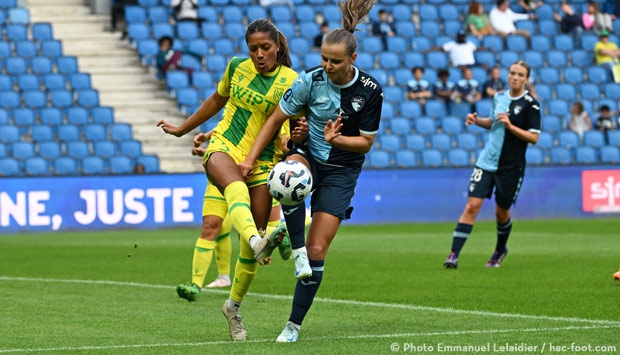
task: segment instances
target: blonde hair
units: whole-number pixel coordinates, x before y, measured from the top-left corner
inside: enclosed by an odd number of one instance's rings
[[[324,44],[344,44],[346,55],[353,55],[356,51],[356,40],[353,34],[356,30],[357,25],[371,10],[374,5],[376,0],[340,0],[339,4],[339,8],[342,15],[342,28],[338,28],[331,31],[326,35],[323,41]]]

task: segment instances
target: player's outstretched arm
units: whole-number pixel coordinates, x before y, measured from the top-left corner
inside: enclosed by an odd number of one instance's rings
[[[157,123],[157,127],[161,127],[166,133],[171,134],[177,137],[181,137],[208,120],[223,108],[228,100],[228,97],[223,97],[216,91],[202,103],[200,107],[185,121],[181,125],[176,126],[164,120],[162,120]]]
[[[492,125],[492,120],[489,118],[482,118],[478,117],[477,113],[475,112],[467,115],[465,124],[468,125],[473,124],[481,127],[486,129],[490,129]]]

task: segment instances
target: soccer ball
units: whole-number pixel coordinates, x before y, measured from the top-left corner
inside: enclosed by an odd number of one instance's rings
[[[310,193],[312,188],[312,177],[308,168],[302,163],[294,161],[282,161],[275,165],[269,175],[267,184],[270,194],[283,205],[295,205],[303,202]]]

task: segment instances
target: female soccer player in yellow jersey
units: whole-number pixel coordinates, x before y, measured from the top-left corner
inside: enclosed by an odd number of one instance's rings
[[[231,338],[235,340],[246,340],[246,331],[238,311],[256,275],[258,264],[262,264],[286,233],[286,228],[282,225],[269,236],[262,239],[260,230],[265,230],[271,209],[271,198],[266,183],[269,171],[282,157],[279,134],[273,135],[253,167],[255,173],[244,177],[237,164],[243,161],[253,144],[256,136],[284,93],[291,85],[297,75],[292,69],[288,45],[284,36],[269,20],[260,19],[248,24],[245,35],[250,58],[231,58],[216,91],[200,105],[197,111],[178,127],[164,120],[157,123],[166,133],[179,137],[190,132],[224,108],[223,117],[215,128],[203,162],[209,182],[206,195],[208,210],[203,221],[203,234],[210,236],[201,240],[201,248],[212,251],[224,217],[228,213],[240,236],[240,254],[236,264],[234,279],[229,298],[221,308],[228,322]]]

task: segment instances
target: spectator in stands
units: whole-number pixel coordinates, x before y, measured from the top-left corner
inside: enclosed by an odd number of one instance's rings
[[[144,165],[138,163],[136,164],[135,165],[133,171],[134,174],[145,174],[145,169]]]
[[[609,32],[613,31],[612,21],[612,17],[609,13],[605,13],[599,10],[599,3],[590,1],[587,7],[587,11],[582,17],[582,21],[583,27],[587,30],[592,30],[600,34],[600,32],[604,30]]]
[[[605,0],[603,4],[602,11],[603,13],[610,14],[614,19],[616,18],[620,18],[620,1],[616,0]]]
[[[443,44],[443,46],[433,46],[422,52],[424,53],[436,50],[442,50],[449,54],[450,61],[451,65],[460,69],[467,67],[473,67],[476,63],[474,54],[477,49],[484,50],[491,50],[491,49],[482,47],[478,48],[474,43],[466,39],[466,31],[463,29],[457,33],[456,41],[449,41]],[[483,63],[482,66],[487,67]]]
[[[529,13],[534,11],[537,7],[539,7],[544,4],[542,0],[519,0],[518,2],[519,4],[523,9],[525,13]]]
[[[455,88],[455,84],[449,80],[450,72],[446,69],[442,69],[438,71],[438,80],[433,86],[433,94],[436,98],[441,100],[448,105],[451,100],[451,97]]]
[[[484,12],[484,8],[482,4],[478,2],[474,1],[469,6],[468,14],[465,23],[468,33],[478,37],[481,40],[483,36],[496,34],[490,22],[489,18]]]
[[[604,104],[600,108],[599,116],[595,122],[596,128],[604,134],[606,145],[609,142],[608,137],[608,131],[617,127],[614,121],[613,114],[611,111],[609,106]]]
[[[515,27],[515,22],[521,20],[536,19],[536,14],[521,14],[515,13],[510,9],[508,0],[497,0],[496,6],[491,11],[489,17],[491,23],[495,31],[504,38],[509,35],[521,35],[529,39],[531,34],[528,30],[520,30]]]
[[[473,72],[471,68],[464,68],[462,71],[462,79],[457,82],[453,94],[452,99],[455,103],[459,103],[463,101],[469,103],[472,107],[472,111],[475,111],[475,103],[482,98],[482,94],[479,90],[479,85],[478,81],[473,78]]]
[[[395,36],[396,32],[395,30],[395,26],[392,19],[389,17],[387,12],[382,8],[378,13],[378,20],[372,24],[372,31],[373,35],[378,36],[382,39],[384,49],[387,49],[387,37]]]
[[[168,70],[181,70],[186,72],[190,78],[193,71],[191,68],[185,67],[182,65],[181,60],[183,54],[188,54],[196,57],[201,58],[200,54],[185,50],[177,50],[173,49],[173,38],[168,36],[164,36],[158,40],[159,46],[159,52],[156,57],[156,64],[158,71],[157,75],[160,79],[165,77]]]
[[[554,13],[554,19],[560,24],[560,29],[563,33],[572,34],[575,43],[580,43],[583,30],[582,23],[582,19],[579,14],[575,12],[575,11],[571,5],[567,3],[563,3],[561,6],[561,9],[565,16],[561,16],[558,12]]]
[[[482,92],[483,97],[488,98],[493,98],[495,94],[506,90],[507,86],[506,82],[502,78],[501,80],[501,75],[500,68],[496,67],[490,71],[490,75],[488,81],[484,84]]]
[[[432,95],[428,81],[423,79],[424,72],[424,68],[420,67],[414,67],[412,71],[414,78],[407,83],[408,89],[408,97],[409,99],[418,101],[423,108],[427,99],[431,99]]]
[[[614,64],[618,63],[618,59],[620,56],[620,51],[617,45],[613,42],[609,41],[609,34],[606,30],[602,30],[599,34],[599,41],[595,44],[594,49],[596,64],[601,65],[607,66],[610,71],[610,75]]]
[[[171,0],[170,5],[173,9],[174,17],[177,22],[186,21],[193,21],[198,23],[198,10],[197,12],[199,6],[197,0]]]
[[[329,23],[325,20],[320,27],[321,33],[314,37],[313,46],[316,48],[320,49],[323,39],[325,36],[329,31]]]
[[[124,20],[125,10],[126,5],[137,5],[139,0],[113,0],[111,10],[111,26],[110,31],[114,33],[117,29],[118,21],[120,20]],[[124,30],[123,39],[126,37],[126,30]]]
[[[570,120],[569,128],[578,134],[581,140],[583,140],[583,136],[585,132],[593,129],[591,119],[587,112],[585,111],[583,103],[579,102],[575,102],[571,107]]]

